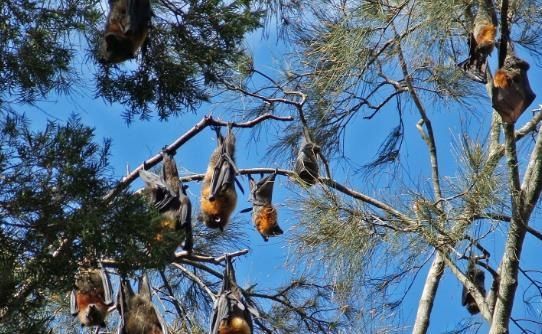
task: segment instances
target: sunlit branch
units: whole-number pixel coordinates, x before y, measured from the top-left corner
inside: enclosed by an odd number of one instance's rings
[[[362,193],[358,192],[343,185],[330,178],[320,177],[319,182],[344,194],[380,209],[402,221],[402,223],[406,224],[412,228],[417,227],[415,220],[414,220],[387,204]],[[239,169],[240,175],[263,174],[276,173],[280,175],[291,177],[295,177],[297,175],[292,171],[283,169],[265,168],[255,168],[251,169]],[[192,181],[201,181],[205,174],[193,174],[195,175],[183,176],[179,179],[184,183]]]
[[[278,116],[268,113],[249,121],[239,123],[222,121],[215,119],[211,116],[206,116],[189,130],[169,145],[164,148],[163,151],[173,153],[185,143],[207,127],[212,126],[229,126],[241,128],[250,128],[264,121],[269,119],[281,121],[291,121],[294,119],[289,116]],[[159,163],[162,159],[162,154],[159,153],[146,160],[120,181],[113,190],[110,191],[104,198],[105,201],[109,201],[130,184],[138,178],[139,172],[141,170],[151,168]]]

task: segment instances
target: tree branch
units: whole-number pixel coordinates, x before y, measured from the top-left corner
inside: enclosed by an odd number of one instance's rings
[[[290,116],[282,117],[267,113],[247,122],[239,123],[233,122],[233,123],[217,120],[210,116],[206,116],[189,130],[172,143],[164,148],[165,152],[173,153],[185,143],[195,136],[205,128],[209,126],[229,126],[241,128],[250,128],[266,120],[270,119],[282,121],[291,121],[294,119]],[[105,201],[109,201],[117,195],[121,191],[138,178],[139,172],[141,170],[150,168],[158,164],[162,159],[162,154],[160,153],[146,160],[121,180],[119,182],[104,198]]]

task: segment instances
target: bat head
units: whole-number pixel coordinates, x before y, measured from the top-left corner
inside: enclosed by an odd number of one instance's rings
[[[98,324],[102,327],[105,327],[104,316],[104,315],[98,308],[96,304],[90,304],[86,310],[84,316],[89,324]]]
[[[104,63],[119,63],[126,60],[134,57],[133,42],[128,38],[124,35],[112,32],[105,35],[101,48],[101,57],[100,61]]]

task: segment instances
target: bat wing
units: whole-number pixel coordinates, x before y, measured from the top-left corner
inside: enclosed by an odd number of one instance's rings
[[[73,289],[70,294],[70,313],[74,316],[78,314],[79,310],[77,302],[76,291]]]
[[[102,281],[104,292],[104,303],[109,306],[113,304],[114,303],[113,298],[113,293],[111,283],[106,271],[102,268],[100,270],[100,276]]]
[[[142,30],[143,30],[149,27],[152,14],[152,12],[149,0],[127,0],[128,10],[128,20],[125,32],[131,34],[140,34]]]
[[[183,249],[187,251],[191,251],[193,247],[192,222],[191,213],[192,209],[190,199],[185,195],[183,187],[180,196],[180,203],[181,203],[179,215],[180,215],[180,226],[184,229],[185,239],[183,245]]]
[[[220,325],[223,320],[229,317],[230,310],[229,299],[226,292],[222,292],[218,297],[215,303],[211,319],[210,334],[218,334]]]
[[[256,203],[261,205],[273,202],[272,201],[272,197],[274,182],[276,177],[276,173],[273,173],[261,178],[253,188],[253,199]]]
[[[314,154],[307,154],[307,150],[311,149],[307,147],[303,147],[300,151],[296,160],[295,169],[296,172],[302,180],[311,185],[315,183],[315,180],[318,176],[318,166]]]
[[[473,33],[470,33],[468,41],[469,47],[469,57],[464,61],[459,63],[458,66],[463,69],[469,78],[477,82],[482,83],[487,83],[486,69],[487,69],[486,56],[481,52],[477,48],[477,44]]]
[[[139,175],[144,182],[145,182],[146,186],[151,192],[155,207],[160,210],[164,209],[178,196],[176,192],[171,189],[167,184],[163,178],[153,173],[144,170],[140,170]]]

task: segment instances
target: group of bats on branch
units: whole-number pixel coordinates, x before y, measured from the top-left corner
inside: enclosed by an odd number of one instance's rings
[[[147,276],[143,274],[139,281],[138,293],[134,293],[129,281],[121,276],[116,302],[113,301],[113,293],[107,274],[103,268],[85,268],[81,267],[75,279],[75,287],[70,297],[71,312],[84,326],[105,326],[105,319],[113,303],[121,316],[118,334],[167,334],[167,326],[153,305],[151,290]],[[237,204],[236,183],[243,190],[235,176],[239,174],[234,160],[235,148],[235,138],[230,125],[227,136],[223,138],[217,126],[218,145],[211,156],[202,184],[198,219],[208,227],[224,230]],[[100,50],[100,60],[105,63],[119,63],[134,57],[136,53],[145,43],[151,24],[152,9],[149,0],[109,0],[110,9]],[[142,169],[139,175],[145,183],[145,192],[149,200],[161,214],[160,231],[182,230],[185,236],[182,248],[188,252],[192,252],[192,206],[185,187],[181,184],[172,152],[164,152],[161,176]],[[536,96],[530,87],[527,75],[529,64],[515,55],[512,43],[508,40],[499,46],[505,49],[505,57],[492,79],[492,104],[504,122],[513,124],[532,102]],[[251,316],[258,314],[256,308],[237,286],[231,259],[226,255],[223,284],[215,303],[210,329],[210,334],[251,334],[253,330]],[[469,57],[458,65],[476,82],[487,83],[491,75],[488,71],[487,59],[496,45],[497,18],[492,0],[479,0],[469,40]],[[264,240],[284,233],[278,224],[276,208],[272,205],[272,194],[276,173],[272,173],[256,181],[249,175],[251,208],[241,212],[252,211],[252,221]],[[297,155],[294,171],[304,185],[311,186],[317,182],[319,175],[317,158],[321,148],[305,135]],[[484,296],[484,272],[477,268],[474,262],[470,260],[467,275]],[[464,289],[462,302],[472,314],[479,313],[478,308],[468,290]],[[158,232],[155,238],[159,242],[162,236]]]
[[[490,90],[493,108],[500,115],[503,122],[513,125],[534,100],[536,96],[530,86],[527,74],[530,66],[526,61],[518,57],[515,53],[513,44],[510,39],[509,22],[507,3],[503,1],[501,5],[501,32],[500,41],[496,40],[498,23],[497,16],[493,0],[478,0],[476,12],[472,24],[472,31],[469,36],[469,57],[464,61],[458,64],[472,80],[485,84],[490,84]],[[485,273],[477,266],[477,257],[471,253],[466,273],[467,277],[482,296],[486,298],[485,281]],[[462,305],[473,315],[479,313],[480,309],[468,288],[463,287],[462,296]],[[498,41],[499,47],[499,67],[493,77],[488,69],[488,59]]]
[[[202,182],[199,220],[210,228],[224,230],[237,204],[236,183],[242,189],[236,177],[239,173],[235,163],[235,137],[230,125],[225,138],[220,131],[220,127],[216,127],[218,145],[211,154],[207,170]],[[193,243],[192,230],[192,206],[184,185],[180,181],[177,167],[171,152],[162,151],[162,171],[160,176],[143,169],[138,174],[145,183],[144,193],[150,204],[156,208],[160,214],[159,227],[154,237],[155,241],[161,242],[163,233],[181,230],[185,238],[181,246],[188,253],[192,252]],[[116,302],[116,308],[121,315],[118,334],[167,334],[167,328],[164,321],[153,306],[148,279],[144,273],[139,282],[139,292],[135,295],[126,277],[121,277]],[[223,285],[214,305],[210,334],[252,334],[251,314],[258,316],[257,309],[237,286],[233,266],[229,257],[225,255],[226,267],[224,272]],[[104,320],[113,302],[111,285],[104,268],[87,268],[81,267],[75,279],[75,287],[71,294],[71,312],[85,326],[105,326]],[[252,221],[264,240],[284,233],[278,224],[277,210],[272,203],[272,196],[276,173],[271,173],[256,182],[249,174],[251,208],[241,212],[252,211]],[[315,184],[318,177],[318,168],[317,155],[320,148],[315,144],[304,139],[296,159],[295,171],[303,185],[308,186]]]
[[[491,81],[492,106],[500,115],[504,123],[514,124],[521,115],[534,100],[536,96],[530,86],[527,73],[530,67],[528,63],[515,54],[513,42],[509,40],[509,29],[503,29],[499,43],[499,67]],[[478,0],[476,13],[469,38],[469,57],[458,65],[466,72],[469,77],[478,82],[486,84],[491,77],[491,73],[487,71],[489,54],[495,49],[497,28],[497,17],[493,0]],[[507,22],[508,18],[504,18],[502,22]]]

